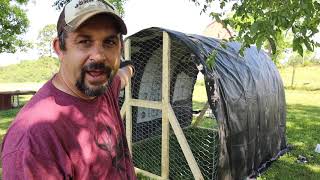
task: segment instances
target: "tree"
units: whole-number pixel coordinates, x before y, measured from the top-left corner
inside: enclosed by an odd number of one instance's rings
[[[291,88],[295,87],[294,86],[295,75],[296,67],[299,65],[305,65],[307,61],[308,62],[312,61],[315,57],[315,53],[314,53],[310,51],[306,51],[304,56],[302,57],[296,53],[295,53],[290,57],[288,61],[288,65],[292,66],[292,70],[291,83]]]
[[[56,25],[54,24],[51,24],[47,25],[39,31],[38,38],[37,37],[38,42],[37,43],[37,47],[41,56],[48,56],[52,57],[52,41],[53,39],[56,35]]]
[[[320,4],[318,0],[257,0],[215,0],[215,1],[219,3],[221,9],[225,8],[227,3],[233,3],[231,10],[231,16],[226,16],[226,13],[216,12],[214,11],[210,13],[214,20],[222,23],[226,27],[230,27],[238,32],[237,36],[230,40],[236,40],[242,42],[242,48],[240,52],[243,53],[243,50],[253,44],[256,44],[257,48],[260,49],[264,43],[268,43],[272,50],[273,55],[277,52],[277,48],[279,43],[279,38],[288,32],[293,32],[293,37],[290,43],[292,45],[293,51],[297,52],[302,56],[305,49],[313,52],[315,47],[319,46],[319,43],[313,39],[319,31],[320,17]],[[214,0],[205,0],[205,2],[199,2],[199,0],[189,0],[202,7],[202,12],[206,12]]]
[[[124,15],[124,11],[123,7],[125,3],[128,0],[107,0],[114,5],[119,12],[122,17]],[[52,6],[54,6],[58,9],[59,9],[63,8],[66,3],[70,2],[70,0],[55,0],[54,5]]]
[[[26,45],[30,45],[24,41],[23,40],[21,34],[25,33],[29,24],[29,22],[26,13],[21,7],[21,6],[26,4],[29,0],[1,0],[0,3],[0,10],[1,8],[0,17],[0,53],[5,52],[11,53],[16,52],[18,48],[22,48],[28,46]]]
[[[281,60],[285,57],[286,51],[287,49],[292,48],[292,45],[290,44],[290,40],[291,42],[293,37],[292,33],[284,34],[283,32],[277,36],[276,37],[276,45],[277,47],[275,51],[273,53],[270,43],[266,42],[264,44],[264,49],[266,49],[268,53],[271,57],[274,62],[278,67],[279,63],[279,60]]]

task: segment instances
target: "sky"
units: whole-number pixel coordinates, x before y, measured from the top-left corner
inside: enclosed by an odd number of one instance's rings
[[[143,29],[151,27],[162,27],[186,33],[197,34],[201,34],[212,21],[208,14],[204,14],[200,15],[201,8],[196,6],[188,0],[128,0],[124,7],[125,11],[124,20],[127,26],[129,36]],[[56,10],[52,5],[55,0],[30,0],[29,4],[25,8],[30,22],[30,26],[27,33],[24,36],[26,40],[36,42],[38,33],[46,24],[56,24],[60,11]],[[4,53],[0,54],[0,66],[4,66],[20,62],[22,60],[30,60],[39,58],[36,50],[31,50],[25,53],[18,53],[12,54]]]

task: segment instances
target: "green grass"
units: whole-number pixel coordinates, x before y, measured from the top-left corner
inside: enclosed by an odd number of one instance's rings
[[[20,103],[20,107],[15,108],[7,110],[0,110],[0,132],[1,142],[2,140],[2,139],[5,134],[6,133],[9,126],[12,121],[21,108],[32,96],[33,95],[20,95],[19,98]]]
[[[319,78],[320,72],[320,65],[315,65],[313,66],[301,67],[297,67],[295,71],[295,75],[293,87],[291,87],[292,73],[292,67],[290,67],[279,69],[281,75],[284,82],[285,87],[290,88],[304,90],[320,90],[320,76]]]
[[[21,108],[16,108],[14,109],[2,111],[0,111],[0,133],[1,141],[3,137],[7,131],[8,128],[12,120],[16,115],[17,113],[20,109]]]
[[[207,129],[195,127],[188,128],[184,128],[183,131],[185,135],[189,145],[202,172],[203,172],[203,176],[207,179],[211,179],[216,176],[217,170],[208,167],[216,167],[218,155],[217,156],[218,136],[217,131],[213,131],[212,129]],[[151,138],[146,139],[133,144],[133,159],[135,166],[139,168],[160,176],[161,174],[161,136],[156,136]],[[192,179],[192,173],[185,158],[177,140],[176,136],[172,133],[170,133],[170,144],[169,153],[170,179],[182,179],[180,180]]]
[[[293,145],[293,150],[281,157],[275,162],[271,166],[267,171],[258,178],[260,180],[271,179],[292,180],[290,179],[315,180],[320,179],[320,154],[315,152],[314,152],[316,144],[320,144],[320,66],[314,66],[310,67],[297,68],[296,74],[295,89],[286,88],[287,116],[287,136],[288,144]],[[206,101],[206,94],[203,82],[199,82],[195,87],[195,90],[193,98],[193,106],[195,110],[201,110]],[[13,110],[0,111],[0,136],[4,135],[10,123],[15,116],[19,109],[11,109]],[[280,70],[284,83],[288,87],[291,83],[291,68]],[[215,126],[215,122],[208,118],[199,124],[204,127],[211,127]],[[300,154],[308,158],[308,162],[304,164],[297,163],[297,158]],[[27,101],[28,97],[22,97],[21,101]],[[139,176],[139,179],[149,179]]]
[[[320,154],[315,152],[316,144],[320,144],[320,91],[316,91],[286,90],[287,108],[287,139],[289,144],[293,146],[293,150],[283,156],[274,163],[272,165],[259,179],[270,179],[289,180],[293,179],[310,180],[320,180]],[[308,161],[306,164],[297,163],[297,157],[300,155],[307,157]]]
[[[288,144],[293,145],[293,150],[281,157],[260,177],[257,179],[270,179],[289,180],[293,179],[310,180],[316,180],[320,179],[320,154],[315,152],[316,144],[320,144],[320,70],[320,66],[314,66],[310,67],[299,67],[296,71],[295,89],[287,88],[286,92],[287,112],[287,136]],[[286,69],[281,69],[280,72],[285,85],[289,87],[291,83],[291,75],[292,71],[291,67]],[[297,162],[297,157],[300,155],[307,157],[308,161],[305,165]]]

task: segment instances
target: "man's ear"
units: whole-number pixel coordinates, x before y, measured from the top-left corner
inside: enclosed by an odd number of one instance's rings
[[[53,48],[55,52],[59,58],[61,60],[63,57],[63,51],[60,47],[59,39],[57,37],[55,38],[54,39],[52,43],[53,43]]]

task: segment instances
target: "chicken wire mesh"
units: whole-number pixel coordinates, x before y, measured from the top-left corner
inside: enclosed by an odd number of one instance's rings
[[[216,129],[215,119],[210,108],[206,109],[202,119],[198,122],[197,117],[200,113],[207,102],[207,96],[203,77],[197,68],[197,63],[192,54],[179,40],[172,38],[171,43],[170,78],[170,103],[173,109],[193,154],[205,179],[216,179],[218,160],[218,133]],[[136,69],[136,73],[131,81],[131,85],[132,98],[136,99],[156,101],[161,101],[162,97],[162,52],[163,42],[162,33],[150,33],[147,31],[130,36],[131,44],[131,59]],[[134,165],[139,168],[157,175],[161,177],[161,136],[162,128],[161,121],[162,115],[160,110],[150,108],[132,107],[132,119],[133,125],[132,129],[133,145],[132,150]],[[170,128],[169,151],[169,179],[193,179],[192,173],[185,158],[175,135]],[[120,93],[120,105],[124,100],[124,92]]]

